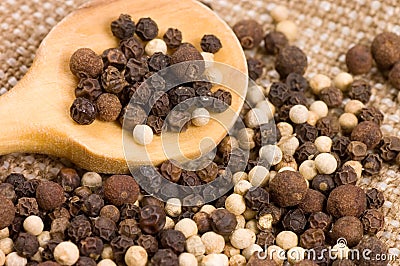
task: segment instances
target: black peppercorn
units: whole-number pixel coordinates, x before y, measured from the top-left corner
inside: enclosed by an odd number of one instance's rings
[[[164,211],[160,206],[154,205],[148,205],[144,207],[143,207],[140,212],[140,227],[142,231],[148,234],[155,234],[162,230],[166,222],[166,215]]]
[[[237,225],[237,221],[235,215],[225,209],[218,209],[213,211],[210,215],[210,220],[212,228],[215,232],[221,235],[228,235],[233,232]]]
[[[234,32],[239,40],[241,44],[244,49],[251,49],[258,46],[262,40],[264,34],[262,26],[256,21],[252,19],[247,19],[249,20],[242,20],[236,23],[232,28]]]
[[[189,125],[191,117],[191,114],[187,112],[182,111],[178,111],[172,110],[168,115],[166,120],[165,121],[167,128],[172,132],[182,132],[186,131]]]
[[[351,141],[348,146],[347,149],[347,151],[351,159],[354,160],[360,161],[365,158],[365,157],[367,154],[367,145],[362,142],[358,141]]]
[[[182,34],[180,30],[173,28],[168,28],[164,35],[163,34],[163,39],[167,45],[167,47],[171,49],[175,49],[177,48],[181,45],[182,41]]]
[[[375,188],[373,188],[366,191],[366,192],[368,207],[368,208],[372,208],[379,209],[383,204],[385,199],[384,198],[383,192],[379,191]]]
[[[211,105],[206,108],[211,112],[216,113],[221,113],[227,110],[231,104],[232,102],[232,96],[231,92],[219,89],[213,93],[212,96],[212,100]]]
[[[148,63],[149,69],[156,72],[161,70],[169,66],[171,62],[171,59],[169,55],[166,55],[160,52],[156,52],[148,59]]]
[[[115,236],[115,234],[117,230],[115,223],[110,219],[103,217],[98,217],[94,222],[94,228],[93,233],[101,238],[106,241],[111,241]]]
[[[372,106],[368,107],[362,108],[360,113],[359,116],[360,121],[370,121],[375,123],[379,125],[383,122],[384,116],[380,110],[375,107]]]
[[[325,232],[327,232],[330,230],[332,222],[332,217],[329,215],[323,212],[316,212],[309,215],[308,221],[310,225],[311,228],[320,229],[321,229]]]
[[[25,195],[19,191],[16,192],[13,186],[14,185],[12,185],[8,183],[1,183],[0,186],[0,196],[8,199],[12,201],[14,203],[17,197],[17,193],[18,193],[18,197],[24,197]],[[23,182],[22,184],[17,187],[22,187]]]
[[[137,221],[139,220],[140,212],[140,208],[132,203],[127,203],[123,205],[120,210],[121,220],[130,219],[134,219]]]
[[[126,65],[125,73],[124,73],[126,81],[133,83],[139,82],[143,80],[145,76],[149,71],[148,65],[146,57],[142,57],[138,59],[134,58],[129,59]],[[135,98],[137,97],[135,94]]]
[[[80,178],[78,174],[75,169],[71,168],[67,168],[65,167],[61,169],[58,175],[58,178],[59,182],[66,192],[71,192],[77,188],[80,184]]]
[[[363,172],[367,174],[368,175],[374,175],[379,173],[382,168],[382,160],[379,155],[375,154],[368,154],[364,160],[362,161],[363,167]]]
[[[74,101],[70,108],[70,115],[73,120],[77,123],[81,125],[87,125],[91,124],[95,120],[97,113],[96,107],[95,106],[92,102],[87,99],[82,97],[77,97]]]
[[[334,136],[340,132],[340,127],[339,120],[334,116],[328,116],[321,118],[317,121],[316,126],[316,127],[322,136],[329,136],[327,137],[333,138]]]
[[[155,21],[150,18],[142,18],[137,22],[136,29],[136,34],[144,41],[149,41],[155,38],[158,34],[159,29]]]
[[[4,181],[4,183],[8,183],[14,186],[14,188],[18,187],[18,185],[23,183],[25,180],[25,178],[23,174],[16,173],[12,173],[8,175]]]
[[[154,255],[151,260],[152,265],[157,266],[162,266],[166,265],[173,266],[178,266],[179,264],[179,260],[177,255],[170,249],[159,249]]]
[[[263,73],[263,69],[265,65],[262,61],[256,58],[247,58],[248,73],[250,78],[253,80],[256,80],[261,77],[262,73]]]
[[[298,124],[295,126],[295,130],[296,136],[301,142],[301,143],[310,142],[314,142],[315,140],[318,136],[318,130],[321,130],[317,127],[315,127],[307,123],[302,123],[304,124]],[[323,135],[322,132],[321,135]]]
[[[216,36],[211,34],[212,35],[205,35],[202,37],[200,45],[203,51],[206,52],[213,53],[217,53],[222,47],[222,45],[220,41]]]
[[[78,260],[75,265],[78,266],[96,266],[97,264],[95,260],[91,258],[83,256],[80,256]],[[48,263],[51,261],[47,261],[43,263],[41,263],[37,266],[59,266],[59,264],[55,262],[50,262],[55,264],[51,265],[47,264]],[[47,265],[42,265],[45,264]]]
[[[120,46],[121,51],[123,52],[127,60],[131,59],[132,58],[140,59],[144,53],[144,48],[142,42],[140,42],[136,37],[132,37],[125,40],[121,41]]]
[[[381,158],[386,161],[390,161],[394,160],[399,153],[400,151],[400,138],[394,136],[390,136],[388,137],[384,137],[381,142],[380,145],[379,151],[380,151]]]
[[[197,226],[199,233],[203,233],[207,232],[211,230],[211,223],[210,216],[208,213],[202,212],[198,212],[193,216],[193,220],[194,220]]]
[[[160,234],[160,243],[162,247],[163,248],[170,249],[176,253],[179,254],[183,252],[185,248],[185,243],[186,239],[184,234],[180,231],[170,229],[168,230],[162,231]]]
[[[310,228],[305,231],[300,237],[300,243],[301,247],[308,249],[324,245],[325,241],[325,235],[323,230]]]
[[[100,196],[97,194],[91,194],[83,199],[82,210],[89,216],[98,216],[102,207],[104,206],[104,201],[101,196]]]
[[[384,224],[384,215],[379,211],[375,209],[367,209],[363,214],[361,218],[361,221],[363,225],[364,231],[367,234],[373,235],[375,234],[383,228]]]
[[[283,33],[276,31],[270,31],[264,38],[264,46],[267,53],[268,54],[274,55],[278,54],[280,50],[287,46],[289,42],[287,38]]]
[[[355,185],[357,181],[357,175],[353,167],[352,167],[348,165],[345,165],[336,171],[335,177],[334,179],[337,186],[348,184],[350,184]]]
[[[351,99],[358,100],[365,104],[366,103],[368,103],[372,93],[371,91],[371,87],[366,81],[362,80],[355,80],[350,87],[349,96]]]
[[[78,99],[80,97],[86,98],[91,101],[95,101],[96,100],[98,96],[102,94],[102,90],[100,84],[98,80],[93,78],[83,78],[82,80],[81,78],[76,89],[75,90],[75,95]]]
[[[297,73],[303,75],[307,68],[308,63],[307,62],[307,57],[301,49],[295,46],[287,46],[280,50],[277,56],[275,63],[275,67],[276,71],[280,74],[281,79],[285,79],[290,73]]]
[[[290,96],[290,90],[288,86],[284,83],[280,82],[273,82],[270,87],[270,92],[269,90],[268,98],[272,104],[273,104],[278,107],[282,106]]]
[[[301,164],[303,161],[313,159],[318,153],[317,147],[316,147],[314,143],[310,141],[306,141],[297,149],[295,155],[294,155],[298,163]]]
[[[258,187],[251,187],[246,193],[244,197],[245,198],[246,206],[255,211],[260,211],[265,205],[269,204],[269,194],[264,188]]]
[[[104,68],[106,68],[111,65],[121,71],[124,69],[127,62],[127,60],[124,54],[121,49],[117,48],[110,48],[103,51],[102,58],[104,64]]]
[[[275,237],[273,233],[269,231],[261,231],[261,232],[257,234],[256,239],[256,244],[257,244],[262,247],[268,247],[274,244],[275,240]]]
[[[14,247],[19,256],[26,257],[31,257],[38,251],[39,247],[39,243],[36,237],[37,236],[32,235],[28,233],[20,233],[14,243]]]
[[[134,245],[134,240],[125,236],[121,235],[123,236],[118,236],[112,239],[113,240],[109,243],[112,248],[113,253],[115,262],[119,265],[123,264],[124,262],[124,257],[126,252],[129,248],[130,247]]]
[[[333,139],[332,147],[332,151],[339,155],[339,157],[341,157],[343,159],[347,158],[349,154],[348,153],[348,146],[350,145],[351,141],[348,137],[344,136],[338,136]]]
[[[196,173],[200,179],[204,182],[208,183],[212,181],[217,177],[218,173],[218,167],[216,163],[212,162],[211,162],[204,168],[196,171]]]
[[[342,104],[343,96],[342,91],[337,88],[332,86],[322,89],[322,90],[319,95],[320,99],[326,103],[328,107],[338,107]]]
[[[126,220],[122,220],[119,225],[119,234],[130,238],[134,240],[138,239],[138,238],[141,234],[141,230],[140,230],[138,222],[134,219],[124,219]]]
[[[91,235],[92,231],[92,229],[90,221],[84,216],[76,216],[70,223],[68,229],[68,234],[70,238],[77,242]]]
[[[121,14],[117,20],[112,21],[111,26],[111,30],[114,36],[122,40],[132,37],[134,35],[136,27],[135,28],[135,23],[131,20],[131,16],[126,14]]]
[[[23,197],[18,199],[18,202],[16,206],[16,212],[20,215],[25,216],[34,215],[38,215],[39,213],[39,208],[37,202],[35,198]]]
[[[306,226],[307,220],[304,213],[301,209],[294,209],[287,212],[282,221],[283,226],[285,230],[289,230],[295,232],[296,234],[300,234],[304,231]]]
[[[103,242],[100,238],[96,237],[87,237],[80,242],[80,255],[81,253],[84,257],[85,256],[96,259],[97,258],[100,256],[104,246],[103,243]]]

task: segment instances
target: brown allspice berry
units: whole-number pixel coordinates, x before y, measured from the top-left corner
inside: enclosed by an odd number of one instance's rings
[[[173,68],[175,73],[178,77],[187,77],[194,78],[198,77],[204,73],[205,67],[205,63],[203,58],[201,54],[194,46],[190,45],[181,45],[171,56],[171,65],[186,62],[185,64],[181,64]],[[188,71],[189,68],[192,71]]]
[[[341,259],[339,260],[340,259],[336,260],[332,263],[332,266],[356,266],[356,265],[352,260],[348,259]]]
[[[330,237],[332,238],[332,241],[336,241],[340,238],[342,238],[346,239],[348,247],[353,247],[359,243],[363,236],[363,226],[360,220],[357,218],[353,216],[345,216],[340,218],[333,224],[333,225],[332,229],[330,233]]]
[[[375,234],[383,228],[384,224],[384,216],[382,212],[381,212],[376,209],[367,209],[363,214],[361,218],[361,222],[362,222],[364,228],[364,232],[367,234],[373,235]]]
[[[377,35],[374,39],[371,45],[371,51],[376,63],[377,63],[379,69],[383,70],[390,69],[395,63],[400,61],[400,36],[394,33],[390,32],[384,32]]]
[[[268,256],[268,254],[266,254],[263,252],[257,252],[257,251],[252,254],[247,262],[246,266],[278,266],[279,264]]]
[[[349,72],[355,75],[365,74],[369,72],[371,70],[373,61],[371,52],[369,48],[369,47],[363,45],[357,44],[352,47],[347,51],[346,56],[346,64]]]
[[[388,250],[388,247],[380,240],[375,236],[364,236],[361,241],[356,247],[360,253],[361,254],[367,250],[369,254],[366,258],[366,256],[360,256],[356,261],[357,265],[362,266],[384,266],[388,265],[388,261],[382,258],[382,260],[376,260],[375,258],[381,257],[382,257],[382,254],[387,254]],[[370,258],[374,258],[372,261]]]
[[[286,35],[281,32],[276,31],[272,31],[265,35],[264,40],[264,46],[267,53],[268,54],[274,55],[278,54],[280,50],[287,46],[289,43],[288,39],[287,39]]]
[[[310,228],[305,231],[300,237],[300,243],[301,247],[308,249],[324,245],[325,241],[325,234],[323,230]]]
[[[399,62],[397,63],[396,63],[389,73],[388,77],[389,81],[395,89],[400,89],[400,62]]]
[[[294,206],[300,203],[304,198],[307,192],[307,184],[305,180],[300,173],[291,171],[284,171],[276,174],[275,178],[270,181],[270,192],[272,195],[271,199],[275,201],[279,206],[284,207]]]
[[[364,121],[364,122],[359,123],[353,130],[351,134],[351,140],[355,141],[359,141],[364,143],[367,145],[368,149],[372,149],[376,147],[378,145],[382,138],[382,133],[378,125],[372,122],[368,121]]]
[[[325,195],[318,191],[313,189],[307,189],[306,195],[299,205],[299,208],[305,212],[303,213],[308,213],[319,212],[323,211],[324,207],[326,203],[326,199]]]
[[[297,73],[303,75],[308,67],[307,57],[303,51],[296,46],[286,46],[285,48],[281,49],[276,58],[275,67],[276,71],[280,74],[280,79],[284,79],[291,73]]]
[[[94,51],[88,48],[80,48],[72,54],[69,65],[72,73],[79,78],[85,78],[90,77],[95,78],[100,75],[103,69],[103,62],[101,56],[97,55]]]
[[[104,194],[105,198],[113,204],[117,206],[121,206],[125,203],[134,203],[138,199],[139,193],[139,187],[137,183],[132,176],[124,175],[113,175],[107,179],[104,183]]]
[[[116,95],[109,93],[103,93],[98,97],[96,101],[96,105],[98,112],[98,118],[103,121],[107,121],[108,122],[117,120],[121,111],[122,107],[120,101]]]
[[[242,20],[236,23],[232,28],[234,32],[239,40],[241,44],[244,49],[251,49],[258,46],[261,43],[264,33],[262,26],[255,20],[251,19],[246,19],[248,20]]]
[[[318,265],[315,261],[306,259],[304,259],[300,261],[295,263],[295,264],[292,265],[296,266],[318,266]]]
[[[60,264],[54,261],[43,261],[45,262],[41,262],[36,266],[61,266]],[[78,259],[78,261],[77,264],[79,261]]]
[[[36,190],[36,199],[38,203],[39,207],[41,207],[43,210],[50,211],[60,207],[64,202],[65,201],[64,192],[63,188],[58,184],[52,181],[41,181],[38,186]]]
[[[114,205],[107,205],[103,207],[102,207],[99,215],[110,219],[116,223],[119,221],[120,217],[120,212],[118,208]]]
[[[193,220],[194,220],[197,226],[199,233],[203,233],[207,232],[211,230],[211,223],[210,216],[208,213],[204,212],[198,212],[193,216]]]
[[[0,208],[0,230],[5,228],[12,224],[15,216],[15,209],[14,205],[12,201],[2,196],[0,196],[0,203],[1,201]]]
[[[367,206],[367,201],[365,192],[360,188],[356,186],[347,184],[348,185],[343,185],[336,188],[330,193],[327,202],[327,211],[332,215],[337,218],[345,216],[352,216],[359,217],[365,210]]]

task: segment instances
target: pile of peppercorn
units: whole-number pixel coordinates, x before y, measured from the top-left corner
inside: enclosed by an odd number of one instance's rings
[[[136,25],[129,15],[122,14],[119,18],[111,23],[112,34],[120,40],[119,47],[107,49],[100,56],[88,48],[80,48],[71,56],[70,63],[71,72],[79,78],[79,83],[75,91],[76,98],[70,109],[71,118],[79,124],[84,125],[90,124],[97,118],[103,121],[112,121],[119,120],[122,126],[125,117],[126,127],[132,130],[137,125],[147,125],[153,133],[159,135],[164,127],[168,130],[174,132],[185,131],[196,113],[209,117],[208,111],[216,113],[225,111],[231,103],[232,97],[230,92],[220,89],[212,92],[212,83],[202,81],[185,83],[168,90],[168,79],[173,77],[154,74],[174,64],[198,60],[198,71],[192,79],[197,80],[203,76],[206,65],[203,60],[212,61],[214,53],[218,52],[222,47],[220,40],[214,35],[203,35],[200,44],[203,52],[199,52],[191,43],[182,43],[182,34],[179,29],[169,28],[164,34],[162,39],[156,38],[159,32],[156,22],[150,18],[140,18]],[[184,67],[176,67],[173,78],[179,80],[185,74]],[[203,121],[194,121],[195,126],[203,126]],[[182,68],[182,74],[178,71]]]

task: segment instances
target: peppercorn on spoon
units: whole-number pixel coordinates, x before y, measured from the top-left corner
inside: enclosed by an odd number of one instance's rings
[[[113,123],[98,121],[86,126],[76,124],[69,115],[69,109],[75,97],[74,92],[79,80],[69,71],[69,60],[74,51],[83,47],[91,48],[100,55],[104,49],[118,46],[118,40],[111,34],[110,23],[123,13],[131,15],[134,22],[143,17],[150,17],[156,21],[159,27],[159,38],[170,27],[179,28],[183,34],[183,41],[191,42],[199,48],[200,40],[204,34],[214,34],[221,40],[223,47],[215,56],[215,61],[227,64],[243,73],[247,73],[246,59],[239,43],[229,26],[207,7],[194,0],[159,0],[155,1],[139,0],[94,0],[87,3],[63,19],[48,35],[42,42],[38,50],[34,61],[28,72],[16,86],[0,98],[0,155],[16,152],[25,152],[40,153],[67,158],[77,165],[86,169],[102,173],[129,173],[128,165],[124,155],[121,126],[117,122]],[[227,129],[216,121],[212,121],[204,127],[191,127],[185,132],[179,134],[179,146],[182,154],[189,158],[194,158],[205,152],[199,142],[205,138],[211,138],[216,144],[226,135]],[[163,151],[162,138],[155,136],[153,142],[145,147],[129,142],[134,152],[130,155],[129,164],[137,165],[145,163],[159,164],[170,157]],[[237,78],[235,88],[224,88],[232,92],[232,102],[231,109],[238,112],[242,107],[247,88],[247,78]],[[233,120],[237,118],[231,115],[228,119]],[[150,158],[150,162],[143,159]]]

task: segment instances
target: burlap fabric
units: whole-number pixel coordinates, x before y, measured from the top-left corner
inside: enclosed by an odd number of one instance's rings
[[[400,7],[397,0],[374,1],[370,0],[331,0],[327,1],[309,0],[282,1],[278,0],[216,0],[211,3],[215,10],[220,15],[231,25],[240,19],[249,17],[257,19],[264,25],[266,30],[273,28],[273,24],[269,12],[276,4],[286,5],[290,11],[290,18],[296,22],[299,27],[299,37],[296,44],[305,50],[309,58],[308,77],[318,72],[333,77],[342,70],[346,70],[344,63],[344,54],[349,47],[356,43],[370,44],[375,35],[385,30],[393,31],[400,35],[400,26],[398,16],[400,12]],[[51,28],[67,14],[82,4],[86,0],[1,0],[0,5],[0,94],[4,94],[14,86],[27,70],[31,64],[38,46],[43,38]],[[396,166],[386,166],[380,175],[371,177],[363,177],[359,184],[364,187],[376,187],[384,192],[386,200],[383,210],[386,217],[384,230],[378,235],[389,246],[394,253],[400,252],[400,175]],[[62,166],[69,163],[64,160],[41,155],[27,154],[11,154],[0,157],[0,180],[4,179],[10,172],[22,172],[29,178],[53,178]],[[370,76],[374,96],[371,104],[378,105],[385,114],[385,118],[382,130],[387,134],[400,135],[400,119],[397,101],[397,91],[389,86],[375,68]],[[262,56],[267,66],[265,77],[258,82],[265,85],[277,76],[273,68],[273,58],[263,56],[261,49],[257,53],[249,52],[249,55]]]

